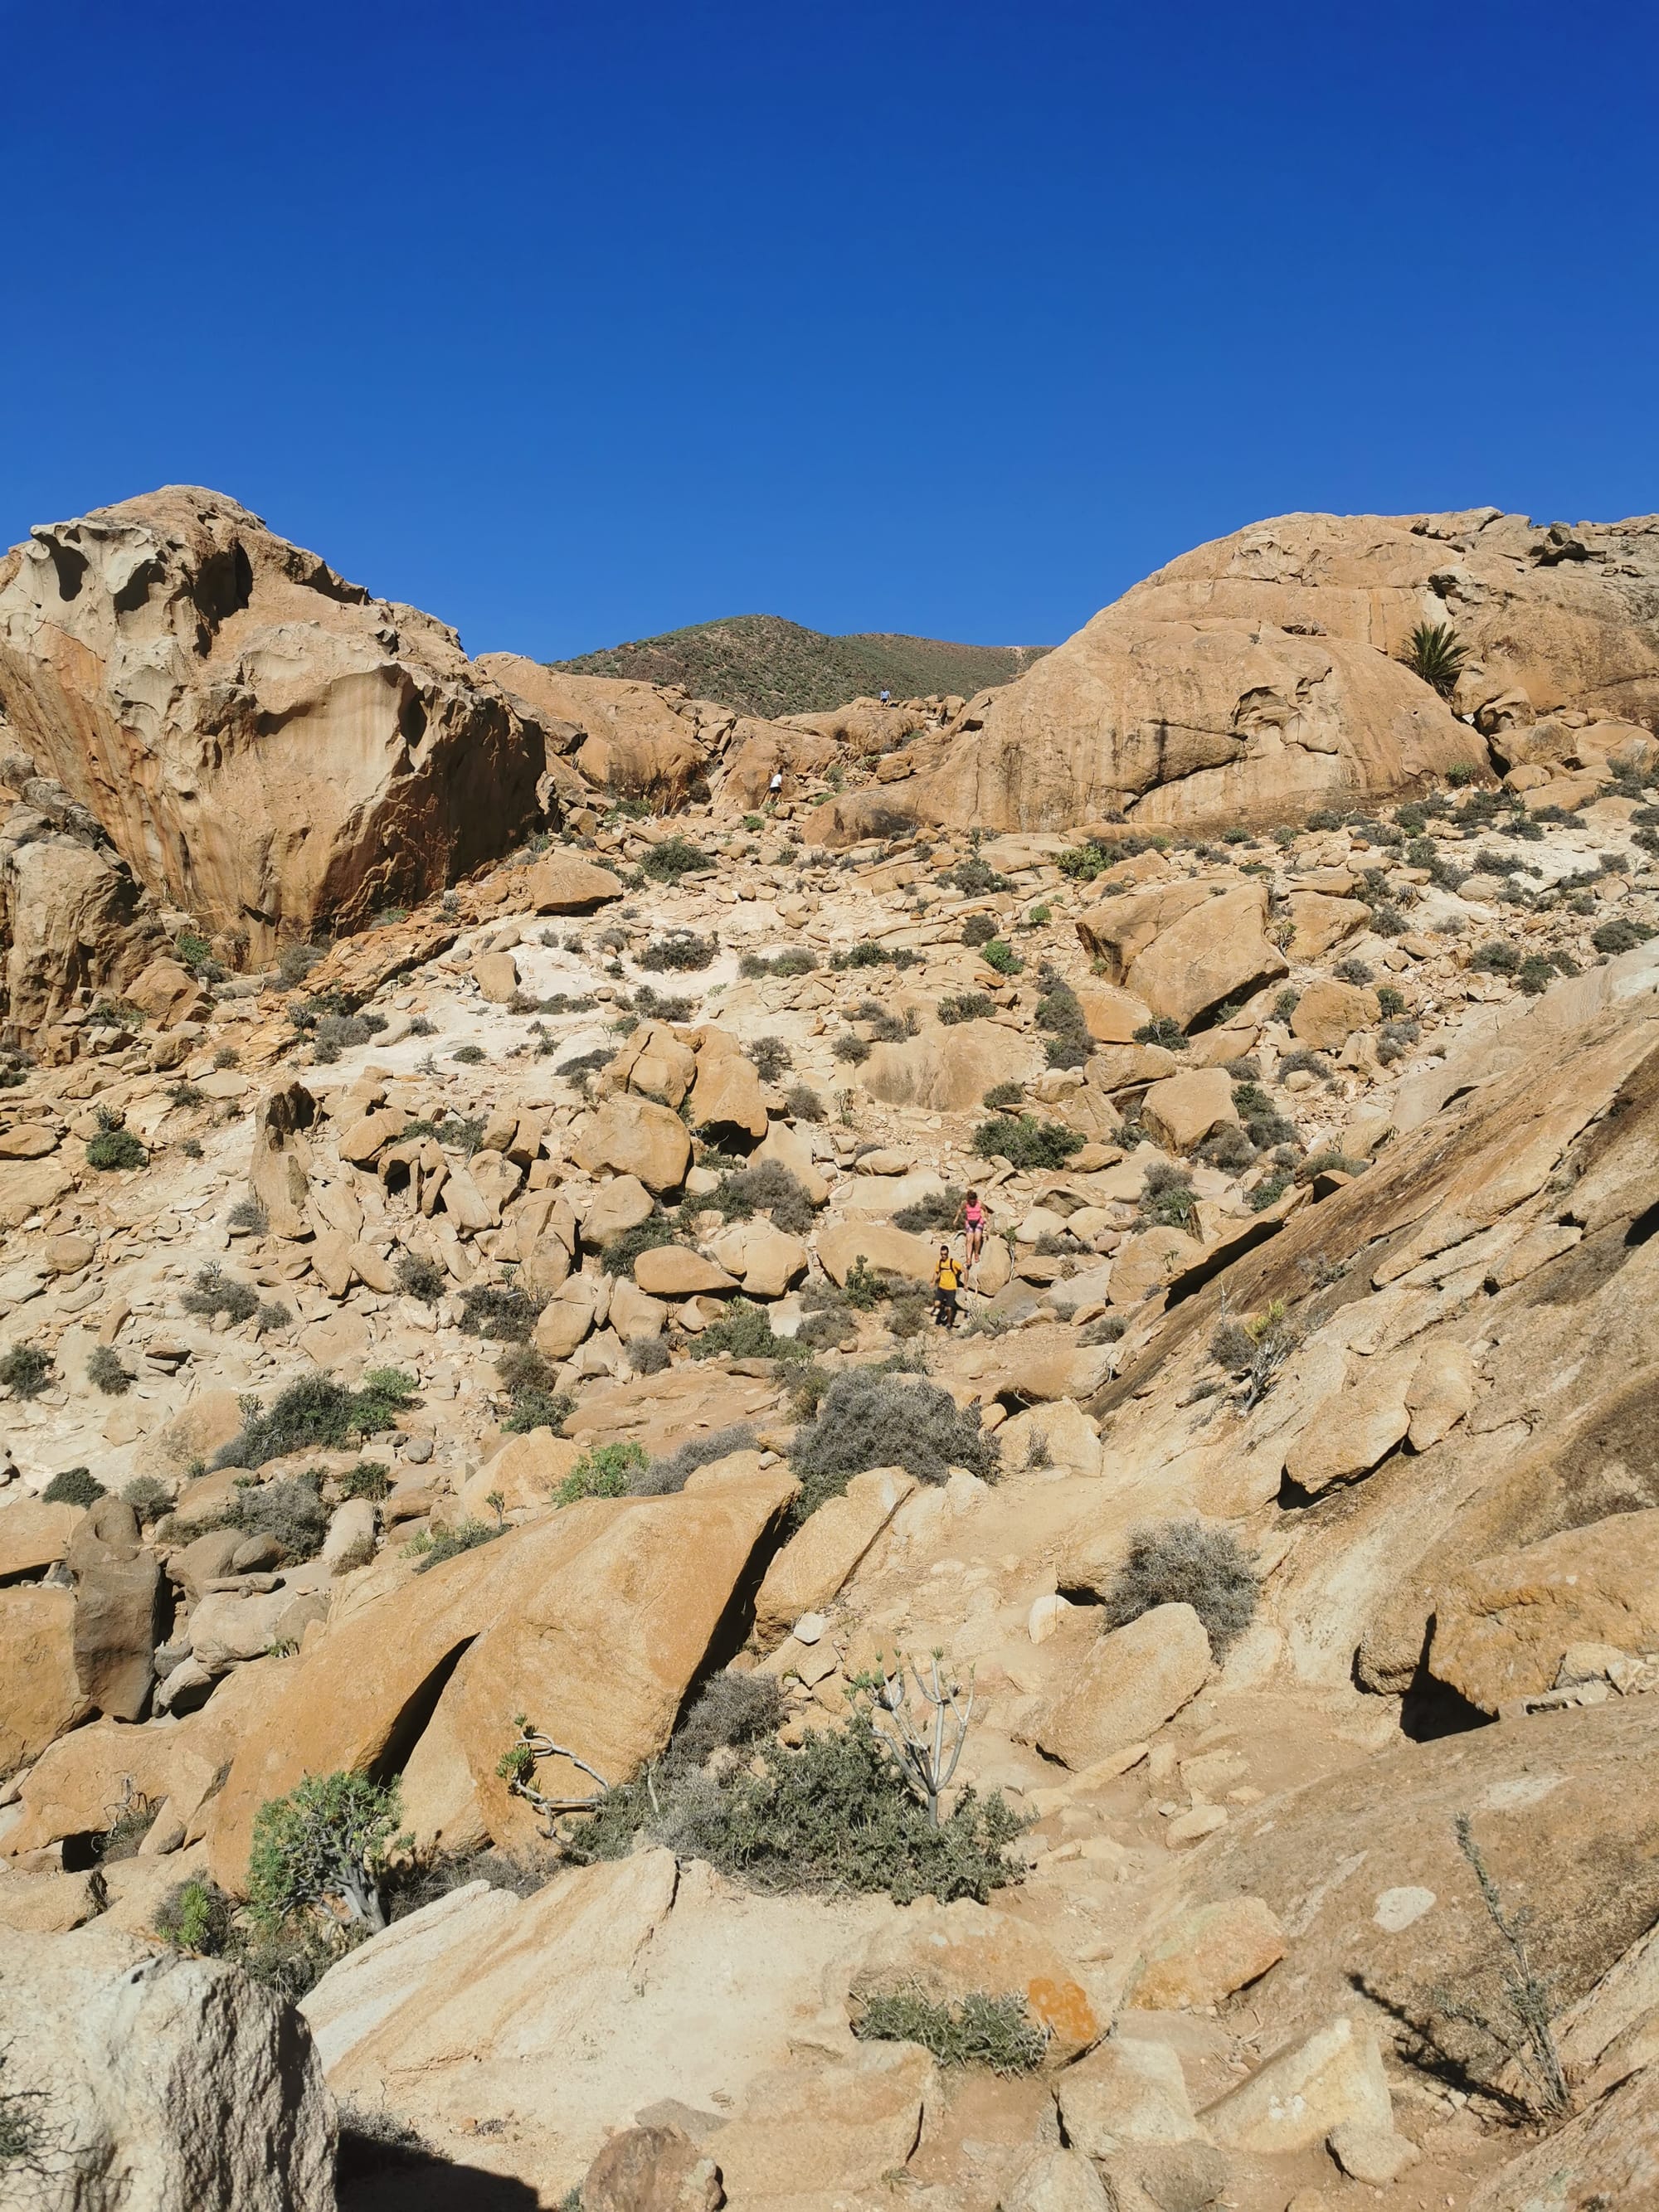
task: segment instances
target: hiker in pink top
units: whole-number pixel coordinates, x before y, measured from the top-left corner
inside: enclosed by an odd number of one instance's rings
[[[986,1214],[975,1190],[969,1190],[963,1206],[963,1221],[965,1235],[965,1267],[969,1272],[974,1269],[982,1252],[986,1224]]]

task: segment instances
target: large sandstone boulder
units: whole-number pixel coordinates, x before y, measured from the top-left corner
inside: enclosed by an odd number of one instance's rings
[[[26,2202],[58,2212],[139,2212],[139,2208],[236,2208],[238,2212],[334,2212],[335,2112],[309,2031],[285,2001],[226,1964],[156,1949],[125,1935],[95,1926],[68,1937],[9,1934],[0,1948],[0,2014],[28,2027],[8,2040],[4,2088],[40,2125],[40,2157],[33,2172],[21,2164]]]
[[[980,1109],[986,1090],[1006,1083],[1027,1084],[1042,1073],[1045,1060],[1035,1039],[991,1020],[975,1020],[957,1024],[932,1027],[904,1043],[878,1044],[860,1072],[860,1080],[872,1096],[890,1104],[912,1106],[931,1112],[955,1112]]]
[[[584,913],[623,896],[623,884],[610,870],[593,865],[568,852],[551,851],[537,861],[526,876],[526,891],[538,914]]]
[[[842,1220],[825,1224],[817,1232],[817,1255],[826,1273],[838,1284],[842,1284],[860,1256],[874,1273],[896,1274],[920,1285],[931,1283],[938,1255],[939,1240],[901,1231],[892,1225],[874,1221]]]
[[[1127,1746],[1151,1736],[1197,1694],[1211,1668],[1209,1639],[1196,1613],[1185,1603],[1155,1607],[1135,1620],[1097,1639],[1073,1682],[1061,1692],[1038,1724],[1040,1748],[1074,1770],[1085,1769]]]
[[[899,1467],[869,1470],[852,1477],[843,1495],[830,1499],[811,1516],[771,1561],[756,1599],[756,1631],[763,1642],[781,1636],[805,1614],[818,1611],[832,1600],[902,1503],[917,1487],[915,1480]]]
[[[30,1762],[82,1717],[87,1708],[76,1672],[74,1644],[75,1600],[70,1591],[52,1583],[0,1588],[0,1774],[9,1774]]]
[[[592,1175],[606,1170],[617,1175],[633,1176],[656,1194],[680,1187],[690,1161],[691,1142],[688,1129],[677,1114],[647,1098],[631,1094],[615,1094],[605,1099],[579,1136],[574,1150],[578,1164]]]
[[[41,766],[95,817],[144,886],[210,927],[244,936],[255,959],[270,951],[278,933],[362,921],[395,897],[407,903],[499,854],[533,817],[545,747],[539,725],[468,662],[453,631],[415,609],[374,599],[228,499],[197,488],[171,487],[69,522],[43,526],[0,562],[0,687],[19,738]]]
[[[1659,1652],[1659,1508],[1612,1516],[1586,1527],[1568,1529],[1522,1550],[1484,1559],[1452,1578],[1439,1592],[1428,1664],[1434,1675],[1486,1712],[1495,1713],[1504,1702],[1553,1688],[1569,1646],[1595,1644],[1636,1655]]]
[[[92,1707],[112,1718],[134,1722],[143,1717],[152,1685],[161,1580],[157,1554],[143,1544],[134,1510],[118,1497],[107,1495],[95,1502],[76,1528],[68,1550],[68,1564],[76,1581],[75,1659],[82,1692]]]
[[[556,734],[587,784],[614,797],[642,800],[665,814],[682,804],[706,775],[708,760],[692,723],[680,718],[658,688],[642,682],[573,674],[543,665],[518,654],[495,653],[480,656],[477,667],[544,722],[564,726]]]
[[[18,809],[0,830],[0,945],[3,945],[3,1013],[23,1031],[39,1030],[75,1004],[80,990],[124,992],[160,948],[161,940],[152,903],[127,864],[106,848],[70,835],[52,835],[40,817],[20,822]]]
[[[306,1772],[369,1769],[409,1750],[438,1714],[465,1751],[485,1828],[497,1841],[530,1842],[536,1818],[495,1771],[520,1711],[612,1780],[621,1780],[665,1744],[680,1704],[754,1552],[793,1492],[781,1465],[767,1474],[664,1499],[584,1500],[403,1584],[311,1640],[287,1689],[246,1733],[214,1810],[210,1844],[216,1879],[241,1887],[253,1817],[264,1799],[284,1793]],[[543,1790],[584,1795],[593,1786],[562,1760],[551,1760],[538,1771]]]
[[[1161,932],[1130,966],[1127,986],[1150,1005],[1156,1015],[1173,1018],[1184,1028],[1231,1000],[1243,999],[1289,971],[1284,957],[1266,936],[1267,892],[1259,882],[1235,884],[1187,912]]]

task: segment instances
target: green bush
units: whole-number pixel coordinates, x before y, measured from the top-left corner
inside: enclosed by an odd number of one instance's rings
[[[724,1354],[744,1358],[798,1358],[805,1356],[805,1350],[792,1339],[775,1336],[766,1309],[740,1297],[732,1300],[723,1315],[693,1339],[690,1349],[693,1358],[702,1360]]]
[[[1617,918],[1601,926],[1592,933],[1591,943],[1596,951],[1612,957],[1632,950],[1648,940],[1656,933],[1650,926],[1625,918]]]
[[[762,1160],[750,1166],[723,1174],[715,1192],[702,1203],[719,1211],[726,1220],[745,1219],[758,1212],[767,1212],[776,1227],[800,1236],[810,1231],[814,1223],[814,1209],[805,1188],[793,1174],[776,1160]]]
[[[496,1362],[498,1377],[511,1396],[511,1407],[501,1425],[504,1433],[524,1433],[543,1425],[560,1435],[575,1402],[572,1395],[557,1389],[556,1369],[546,1357],[528,1345],[514,1345],[502,1352]]]
[[[1468,963],[1471,969],[1505,975],[1514,975],[1521,967],[1521,956],[1515,947],[1503,939],[1493,939],[1481,945],[1471,955]]]
[[[1178,1022],[1169,1017],[1159,1016],[1138,1027],[1133,1033],[1134,1042],[1145,1045],[1159,1047],[1175,1053],[1189,1049],[1189,1041]]]
[[[270,1224],[267,1209],[256,1199],[251,1195],[237,1201],[229,1211],[227,1219],[230,1227],[241,1229],[253,1235],[264,1237],[268,1232]]]
[[[1018,1116],[1000,1115],[980,1124],[974,1133],[973,1148],[977,1156],[987,1158],[1004,1158],[1015,1168],[1059,1169],[1084,1145],[1084,1136],[1061,1123],[1041,1123],[1031,1115],[1022,1114]]]
[[[933,1384],[867,1367],[855,1367],[835,1377],[813,1419],[797,1430],[790,1448],[791,1463],[803,1486],[795,1513],[802,1521],[830,1498],[843,1493],[852,1475],[878,1467],[902,1466],[920,1480],[943,1484],[953,1466],[994,1480],[1000,1463],[993,1439],[981,1431],[975,1412],[958,1408],[950,1392]]]
[[[1011,880],[993,869],[975,851],[943,875],[939,880],[953,885],[966,896],[980,896],[1011,890],[1013,887]]]
[[[672,1354],[667,1342],[660,1335],[638,1337],[629,1339],[625,1346],[632,1372],[638,1376],[647,1376],[665,1370],[672,1366]]]
[[[1250,1211],[1259,1213],[1264,1212],[1277,1201],[1291,1185],[1292,1178],[1289,1172],[1275,1170],[1249,1193],[1248,1202]]]
[[[148,1164],[149,1153],[138,1139],[123,1127],[104,1127],[87,1144],[85,1152],[87,1165],[105,1171],[142,1168]]]
[[[1259,1586],[1250,1562],[1230,1530],[1205,1528],[1198,1520],[1171,1520],[1142,1526],[1132,1532],[1127,1555],[1107,1595],[1104,1610],[1108,1628],[1122,1627],[1159,1605],[1181,1602],[1191,1606],[1205,1626],[1218,1660],[1254,1617]]]
[[[750,978],[769,975],[782,977],[796,977],[814,971],[817,964],[816,956],[806,947],[787,948],[769,959],[752,952],[743,955],[739,963],[740,975]]]
[[[702,1858],[733,1878],[767,1892],[886,1893],[902,1904],[928,1893],[945,1904],[966,1896],[981,1902],[1020,1875],[1005,1855],[1023,1826],[998,1791],[982,1799],[963,1789],[951,1815],[936,1828],[905,1784],[865,1712],[855,1710],[843,1732],[814,1731],[798,1752],[765,1742],[757,1753],[760,1773],[744,1766],[723,1778],[696,1769],[630,1782],[607,1793],[593,1816],[577,1827],[568,1849],[579,1860],[628,1856],[640,1835],[666,1844],[682,1859]]]
[[[329,1511],[322,1501],[320,1472],[297,1474],[265,1485],[250,1484],[239,1489],[225,1516],[227,1525],[238,1528],[251,1536],[268,1536],[278,1545],[287,1563],[298,1563],[316,1556],[328,1531]]]
[[[391,1426],[396,1415],[416,1402],[413,1379],[395,1368],[368,1370],[359,1390],[353,1392],[325,1376],[308,1376],[285,1388],[265,1412],[254,1397],[240,1401],[245,1420],[244,1431],[216,1455],[215,1466],[256,1468],[272,1460],[304,1449],[344,1449],[358,1437]]]
[[[1025,963],[1012,945],[1002,939],[994,938],[982,947],[981,956],[987,964],[1002,975],[1011,977],[1023,972]]]
[[[1079,1333],[1079,1344],[1090,1348],[1107,1346],[1118,1342],[1125,1334],[1128,1326],[1127,1317],[1121,1314],[1108,1313],[1088,1325]]]
[[[1159,1162],[1146,1170],[1139,1203],[1141,1224],[1188,1230],[1194,1223],[1196,1199],[1188,1172],[1170,1164]]]
[[[647,1465],[647,1455],[637,1443],[630,1441],[592,1446],[578,1460],[554,1492],[557,1504],[562,1506],[590,1498],[618,1498],[629,1493],[631,1474]]]
[[[456,1064],[472,1066],[482,1064],[487,1059],[483,1048],[475,1043],[466,1043],[457,1048],[451,1056]]]
[[[614,1277],[633,1277],[635,1262],[641,1253],[678,1242],[677,1226],[659,1208],[636,1226],[619,1233],[602,1248],[601,1263],[605,1272]]]
[[[1553,961],[1543,955],[1532,955],[1524,958],[1516,976],[1517,984],[1522,992],[1528,995],[1537,995],[1547,990],[1557,977]]]
[[[993,916],[983,913],[969,915],[963,921],[959,939],[963,945],[974,948],[988,945],[998,934],[996,921]]]
[[[524,1343],[531,1337],[543,1304],[515,1285],[493,1283],[470,1285],[462,1294],[461,1328],[466,1333],[496,1343]]]
[[[503,1526],[470,1519],[453,1527],[443,1528],[428,1537],[415,1565],[414,1571],[421,1574],[464,1553],[495,1540],[503,1533]]]
[[[209,1877],[197,1875],[173,1887],[163,1899],[153,1916],[154,1930],[174,1948],[188,1953],[216,1957],[223,1954],[231,1943],[233,1925],[231,1902]]]
[[[234,1325],[252,1319],[259,1306],[258,1293],[250,1285],[225,1275],[217,1262],[210,1262],[198,1271],[192,1288],[183,1295],[181,1302],[185,1311],[205,1316],[228,1316]]]
[[[791,1116],[796,1121],[820,1124],[826,1117],[826,1108],[821,1097],[808,1085],[800,1083],[793,1086],[786,1095],[786,1105]]]
[[[399,1254],[396,1271],[396,1279],[400,1291],[428,1304],[434,1304],[447,1292],[447,1278],[444,1270],[432,1261],[405,1251]]]
[[[913,1235],[934,1231],[951,1232],[961,1224],[966,1193],[957,1187],[947,1187],[941,1192],[928,1194],[893,1215],[894,1225]]]
[[[1406,1001],[1403,994],[1397,986],[1384,984],[1377,988],[1376,994],[1382,1016],[1391,1018],[1399,1016],[1404,1012]]]
[[[52,1505],[59,1504],[88,1507],[106,1493],[105,1486],[91,1475],[89,1469],[83,1466],[78,1466],[63,1471],[53,1476],[42,1493],[42,1501]]]
[[[166,1485],[154,1476],[140,1475],[130,1480],[120,1493],[123,1499],[133,1510],[142,1524],[150,1524],[160,1521],[173,1509],[173,1497]]]
[[[776,1036],[768,1035],[755,1040],[747,1048],[748,1055],[753,1062],[761,1080],[768,1084],[775,1084],[793,1067],[793,1055],[787,1043]]]
[[[930,1999],[921,1984],[911,1983],[867,1993],[853,2031],[860,2039],[918,2043],[946,2069],[983,2069],[1006,2076],[1031,2072],[1042,2065],[1047,2053],[1048,2036],[1030,2018],[1023,1993],[996,1996],[986,1991],[969,1992],[957,2004]]]
[[[341,1478],[338,1486],[341,1497],[345,1499],[365,1498],[377,1503],[388,1496],[392,1488],[390,1467],[385,1462],[364,1459]]]
[[[869,1058],[872,1048],[870,1043],[850,1029],[841,1034],[834,1042],[832,1049],[836,1059],[850,1065],[860,1065]]]
[[[700,937],[688,929],[673,929],[663,936],[651,940],[638,957],[637,966],[649,972],[676,971],[700,971],[709,967],[720,950],[714,939]]]
[[[842,1286],[842,1298],[846,1304],[860,1310],[871,1310],[890,1295],[885,1285],[870,1267],[865,1255],[857,1254]]]
[[[654,882],[674,884],[690,873],[714,870],[717,860],[678,833],[651,846],[639,863],[643,874]]]
[[[47,1388],[54,1365],[51,1355],[39,1346],[25,1343],[14,1346],[0,1358],[0,1384],[9,1387],[16,1398],[28,1400],[39,1396]]]
[[[941,1024],[949,1026],[969,1021],[990,1018],[996,1011],[996,1002],[985,992],[972,990],[941,998],[937,1009],[938,1018]]]
[[[684,1440],[673,1452],[648,1462],[630,1476],[628,1485],[629,1494],[641,1496],[678,1494],[695,1471],[737,1452],[757,1449],[758,1441],[753,1430],[746,1425],[738,1425],[703,1432]]]
[[[325,1901],[343,1904],[352,1919],[373,1929],[386,1925],[381,1892],[390,1847],[401,1815],[398,1783],[379,1785],[360,1773],[337,1772],[305,1778],[287,1796],[262,1803],[254,1819],[248,1879],[249,1901],[258,1918],[278,1925]]]

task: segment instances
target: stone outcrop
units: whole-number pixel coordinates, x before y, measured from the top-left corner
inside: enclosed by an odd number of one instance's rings
[[[409,902],[497,854],[534,816],[545,747],[539,725],[467,660],[453,630],[413,608],[375,599],[220,494],[173,486],[67,522],[41,526],[0,562],[0,692],[19,743],[101,827],[143,888],[261,958],[282,935],[308,936],[319,923],[347,927],[393,902]],[[100,882],[78,894],[118,905],[125,893]]]
[[[4,2081],[9,2103],[38,2135],[37,2180],[27,2200],[64,2212],[118,2212],[122,2207],[236,2205],[239,2212],[334,2212],[335,2114],[308,2029],[287,2002],[226,1964],[155,1950],[134,1938],[94,1927],[64,1938],[10,1933],[0,1946],[0,2013],[29,2029],[8,2039]]]
[[[682,804],[706,779],[710,761],[693,722],[682,716],[661,690],[644,682],[569,674],[512,653],[495,653],[480,656],[477,667],[527,707],[550,730],[550,746],[567,757],[589,787],[610,798],[645,801],[664,813]]]

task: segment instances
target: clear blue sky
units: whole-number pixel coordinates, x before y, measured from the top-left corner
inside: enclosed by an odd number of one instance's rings
[[[774,611],[826,629],[888,629],[988,642],[1055,641],[1164,558],[1261,516],[1296,508],[1392,511],[1490,501],[1569,520],[1659,509],[1659,16],[1650,5],[1466,0],[1459,6],[981,4],[981,0],[607,0],[607,5],[189,0],[0,0],[0,118],[8,224],[0,298],[0,539],[172,479],[222,489],[371,588],[455,622],[467,646],[559,656],[730,612]]]

